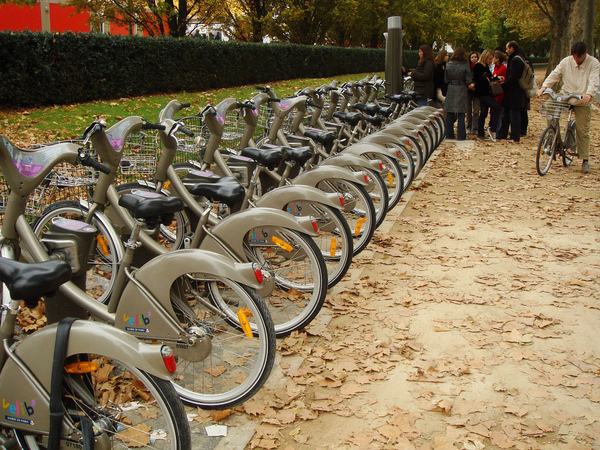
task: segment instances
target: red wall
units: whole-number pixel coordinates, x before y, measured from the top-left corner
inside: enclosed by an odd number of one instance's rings
[[[37,3],[31,7],[27,6],[18,6],[11,4],[0,5],[0,31],[23,31],[27,30],[32,31],[41,31],[41,19],[40,4]],[[78,32],[90,32],[90,27],[86,23],[90,14],[84,13],[76,14],[74,6],[64,6],[53,3],[49,4],[50,10],[50,21],[51,31],[56,32],[63,32],[67,31]],[[127,29],[111,24],[110,29],[110,34],[129,34]]]

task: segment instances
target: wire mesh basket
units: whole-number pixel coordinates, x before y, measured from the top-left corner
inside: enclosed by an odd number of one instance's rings
[[[541,109],[540,111],[542,115],[548,118],[555,119],[559,119],[562,113],[568,111],[570,104],[567,102],[558,101],[550,99],[542,103]]]
[[[182,123],[185,128],[195,135],[189,136],[181,132],[176,133],[177,143],[177,150],[174,163],[180,163],[187,162],[191,160],[199,160],[203,157],[210,135],[210,133],[201,115],[195,115],[177,119]]]
[[[227,112],[224,123],[224,130],[221,141],[220,148],[235,151],[239,149],[246,124],[244,117],[245,110],[235,109]]]
[[[268,135],[269,132],[273,124],[275,118],[275,114],[274,109],[264,104],[259,107],[257,124],[255,132],[255,137],[257,134],[262,135]]]
[[[120,175],[117,177],[119,182],[126,182],[149,178],[155,173],[157,160],[160,152],[160,143],[156,130],[145,130],[129,135],[123,147],[123,152],[120,164]]]

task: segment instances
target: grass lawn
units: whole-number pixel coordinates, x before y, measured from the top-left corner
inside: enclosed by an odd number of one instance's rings
[[[62,106],[57,106],[23,109],[0,109],[0,133],[18,146],[22,147],[72,138],[80,136],[88,125],[96,119],[105,119],[109,126],[128,115],[138,115],[151,122],[157,120],[159,111],[172,99],[191,103],[191,107],[187,109],[185,115],[191,115],[201,111],[206,105],[215,105],[227,97],[232,97],[242,101],[253,97],[257,91],[253,86],[244,86],[201,92],[169,94],[120,99]],[[330,78],[298,79],[269,83],[279,97],[289,96],[298,90],[309,86],[316,87],[335,79],[341,82],[361,79],[374,73],[343,75]],[[378,76],[385,77],[380,72]]]

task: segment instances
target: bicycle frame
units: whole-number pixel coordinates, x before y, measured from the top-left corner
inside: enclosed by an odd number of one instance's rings
[[[189,251],[170,255],[163,255],[132,273],[125,264],[121,264],[117,276],[118,281],[108,306],[99,303],[71,281],[62,285],[59,289],[68,299],[102,321],[138,337],[173,344],[175,355],[184,355],[189,351],[197,361],[210,353],[210,339],[200,339],[184,330],[177,319],[169,295],[164,295],[164,289],[144,284],[143,280],[160,278],[164,286],[171,286],[175,279],[185,273],[202,273],[219,275],[249,286],[260,288],[251,264],[239,264],[214,253]],[[47,250],[35,235],[23,213],[28,195],[50,170],[59,162],[75,163],[80,151],[80,145],[60,143],[30,151],[17,149],[4,138],[0,136],[0,166],[11,188],[0,243],[3,255],[11,254],[18,260],[21,254],[30,262],[42,262],[50,259]],[[99,148],[102,140],[111,145],[107,136],[111,136],[112,142],[122,144],[128,132],[142,127],[142,119],[134,116],[123,120],[96,139],[95,147]],[[118,158],[103,158],[114,173],[118,164]],[[104,193],[96,189],[93,198],[104,197]],[[139,323],[143,314],[146,319]],[[170,270],[165,274],[164,267]],[[133,326],[130,318],[134,318]]]

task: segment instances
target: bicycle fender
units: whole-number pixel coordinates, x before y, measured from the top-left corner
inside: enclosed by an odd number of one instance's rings
[[[326,193],[312,186],[293,185],[285,185],[268,192],[259,198],[254,204],[258,207],[268,207],[280,210],[287,206],[290,202],[307,201],[324,204],[338,209],[342,207],[339,196],[333,193]]]
[[[312,225],[311,219],[307,217],[296,217],[291,214],[278,209],[261,207],[262,208],[252,208],[238,212],[228,217],[211,228],[211,233],[215,238],[209,235],[204,240],[199,247],[202,249],[222,254],[226,254],[218,242],[219,240],[225,242],[230,249],[240,258],[244,261],[248,261],[244,248],[244,241],[249,234],[257,229],[268,232],[268,226],[277,226],[301,232],[313,236],[317,235]]]
[[[144,289],[153,295],[158,304],[147,297],[133,281],[128,283],[121,297],[116,313],[116,327],[135,335],[147,339],[154,337],[161,339],[178,339],[182,330],[175,314],[170,296],[170,289],[176,279],[183,275],[190,273],[198,273],[228,279],[253,288],[258,289],[263,285],[257,279],[251,264],[234,262],[230,257],[212,252],[196,249],[185,249],[165,253],[154,258],[145,264],[133,274],[134,280],[142,285]],[[140,319],[132,325],[131,318],[136,318]],[[142,316],[151,319],[140,322]]]
[[[342,152],[361,156],[366,157],[365,154],[375,154],[380,153],[391,158],[397,159],[401,155],[395,150],[378,144],[374,142],[365,143],[361,141],[360,143],[350,146]]]
[[[325,166],[321,164],[320,166],[300,174],[293,181],[293,185],[304,185],[316,187],[319,182],[331,179],[340,179],[365,186],[368,184],[365,179],[362,173],[353,172],[346,168],[330,165]]]
[[[385,147],[385,145],[391,143],[401,145],[406,147],[411,145],[408,138],[382,130],[382,131],[372,134],[361,139],[361,143],[370,143]],[[349,147],[350,150],[353,146]]]
[[[348,167],[350,166],[354,168],[364,168],[372,170],[378,173],[382,171],[378,161],[369,158],[368,160],[362,157],[345,152],[343,152],[329,157],[321,162],[320,165],[331,166]]]
[[[6,426],[35,431],[47,432],[50,426],[49,403],[53,350],[57,332],[56,323],[38,330],[26,339],[14,346],[14,353],[37,380],[37,384],[26,374],[12,358],[8,359],[0,375],[0,388],[3,392],[4,402],[13,406],[0,417],[0,422]],[[146,344],[132,336],[109,325],[103,323],[78,320],[72,324],[67,351],[67,356],[79,354],[97,354],[127,362],[144,371],[164,379],[171,379],[171,375],[166,369],[160,351],[162,346]]]

